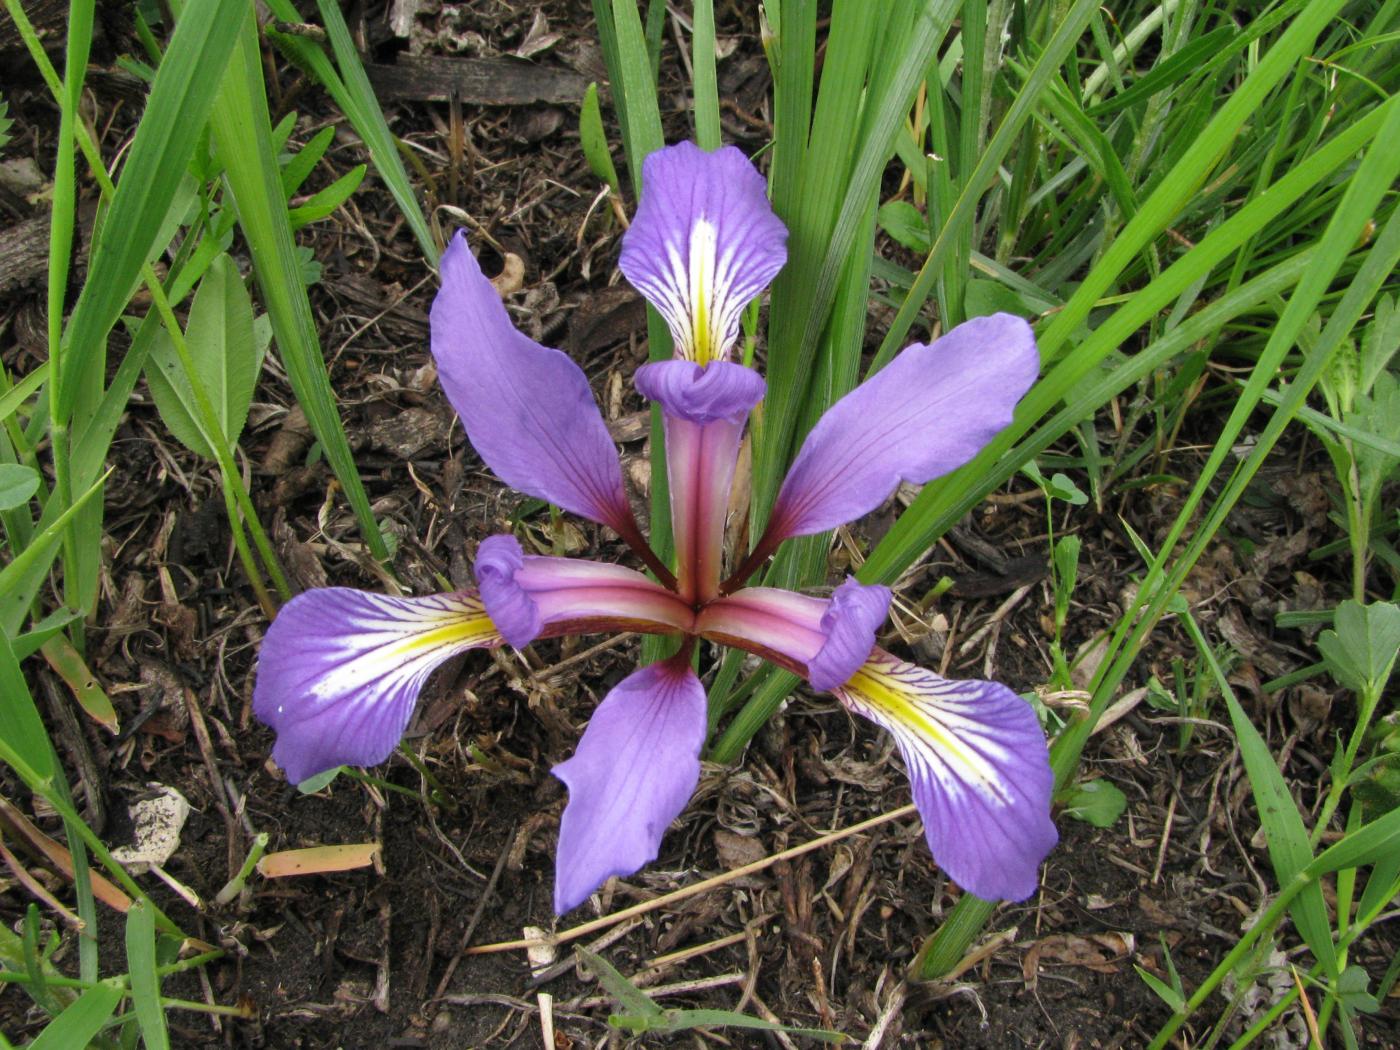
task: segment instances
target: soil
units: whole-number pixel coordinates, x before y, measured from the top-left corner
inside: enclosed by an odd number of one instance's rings
[[[695,799],[666,837],[660,859],[557,923],[550,908],[554,843],[565,792],[548,770],[569,754],[596,701],[636,663],[636,639],[540,642],[525,653],[468,653],[432,678],[408,739],[415,755],[303,796],[268,761],[272,735],[250,716],[252,675],[265,620],[233,555],[214,470],[170,439],[142,386],[112,446],[103,591],[87,637],[91,664],[119,710],[121,733],[51,724],[84,811],[109,844],[127,840],[127,805],[153,784],[175,786],[194,807],[166,873],[210,902],[264,831],[275,848],[381,842],[375,866],[334,875],[262,881],[227,906],[193,909],[151,874],[140,881],[188,934],[224,949],[223,959],[167,982],[168,995],[247,1007],[251,1020],[172,1012],[174,1045],[248,1047],[540,1047],[543,1009],[552,1011],[555,1049],[625,1044],[607,1017],[618,1008],[565,946],[541,979],[525,951],[463,952],[608,915],[906,805],[908,786],[889,739],[824,698],[798,692],[733,767],[707,766]],[[1238,939],[1270,890],[1269,866],[1237,750],[1218,706],[1179,748],[1180,723],[1144,700],[1090,743],[1083,778],[1107,778],[1128,796],[1125,816],[1105,829],[1064,818],[1037,897],[1001,908],[957,977],[925,986],[907,980],[909,962],[958,897],[929,857],[916,816],[904,816],[584,937],[580,942],[672,1007],[711,1007],[838,1030],[871,1047],[1140,1047],[1169,1016],[1134,968],[1166,976],[1165,948],[1191,989]],[[343,210],[299,233],[323,269],[312,295],[341,410],[376,512],[398,544],[394,573],[413,594],[467,583],[475,543],[509,523],[522,504],[481,466],[433,378],[426,321],[435,283],[386,191],[371,177]],[[530,336],[567,349],[587,372],[635,480],[649,453],[630,374],[645,357],[645,312],[615,271],[619,231],[581,155],[572,104],[389,102],[390,122],[421,164],[422,192],[444,229],[466,224],[491,271],[512,253],[524,261],[523,283],[506,301]],[[1325,458],[1298,433],[1190,583],[1198,618],[1240,653],[1231,675],[1304,807],[1314,807],[1348,697],[1323,680],[1267,694],[1260,683],[1314,661],[1311,636],[1273,626],[1278,608],[1328,607],[1347,594],[1340,564],[1307,562],[1310,547],[1332,540]],[[1019,484],[972,513],[904,584],[912,603],[945,574],[957,585],[922,616],[900,615],[885,644],[955,676],[995,677],[1027,692],[1049,677],[1045,508]],[[381,589],[324,461],[315,456],[276,363],[266,369],[244,439],[255,499],[299,588],[332,583]],[[423,3],[408,37],[391,33],[384,4],[348,12],[376,63],[412,54],[494,57],[519,52],[547,72],[603,80],[589,5],[558,0],[536,5]],[[1120,489],[1056,522],[1085,541],[1068,642],[1071,652],[1114,621],[1140,564],[1122,522],[1152,541],[1171,522],[1184,490],[1158,482]],[[725,138],[754,153],[768,134],[767,76],[750,7],[720,4],[720,37],[736,48],[720,64]],[[130,26],[111,14],[103,22],[91,97],[106,157],[116,156],[136,117],[114,57],[139,51]],[[43,283],[10,291],[0,305],[0,352],[13,375],[43,359]],[[57,113],[34,81],[6,89],[19,150],[48,165]],[[277,59],[273,118],[295,109],[297,142],[341,117],[321,92]],[[1218,418],[1207,397],[1173,446],[1138,470],[1191,479]],[[643,1038],[646,1045],[816,1045],[809,1038],[714,1027]],[[677,44],[669,25],[661,63],[663,115],[670,140],[689,136]],[[1124,687],[1128,696],[1193,652],[1168,621]],[[43,1027],[21,989],[0,991],[0,1028],[17,1043]],[[569,552],[625,561],[627,552],[588,523],[568,522]],[[1358,1030],[1364,1046],[1400,1046],[1400,1007],[1393,998]],[[340,133],[310,188],[326,185],[366,157],[349,131]],[[1398,948],[1385,923],[1350,958],[1378,978]],[[1237,993],[1228,1035],[1267,1009],[1273,975]],[[1217,994],[1186,1030],[1183,1046],[1201,1045],[1232,999]],[[1270,1035],[1268,1046],[1305,1047],[1303,1017],[1292,1009]],[[0,882],[0,913],[16,925],[32,898],[11,881]],[[120,968],[122,924],[103,914],[103,965]],[[1150,423],[1104,422],[1124,450],[1153,437]],[[853,532],[852,547],[867,550],[893,518],[889,507]],[[1299,942],[1287,929],[1277,948],[1296,962]],[[65,971],[77,966],[71,938],[55,957]],[[55,681],[31,666],[36,697]],[[29,799],[6,771],[5,794]],[[850,554],[837,546],[833,580]]]

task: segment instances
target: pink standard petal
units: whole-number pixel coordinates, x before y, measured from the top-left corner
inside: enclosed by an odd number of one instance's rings
[[[619,266],[625,276],[665,318],[672,333],[676,356],[702,364],[727,358],[737,338],[743,308],[769,284],[785,263],[787,230],[769,205],[764,179],[740,150],[729,146],[710,153],[687,141],[654,152],[643,161],[643,189],[636,214],[624,238]]]
[[[478,549],[475,570],[485,608],[502,636],[510,645],[521,649],[542,634],[585,633],[610,630],[667,633],[689,631],[694,619],[693,610],[673,593],[634,569],[576,558],[525,556],[518,540],[510,534],[499,534],[483,540]]]
[[[570,797],[561,820],[557,859],[554,907],[558,915],[575,908],[611,875],[629,875],[656,858],[665,829],[681,813],[694,791],[700,774],[699,755],[707,729],[706,694],[686,659],[675,657],[637,670],[612,689],[594,713],[573,757],[552,770],[568,787]]]
[[[932,857],[959,886],[984,899],[1024,900],[1037,890],[1039,866],[1058,840],[1050,813],[1053,779],[1044,736],[1031,706],[999,682],[949,680],[879,650],[835,695],[851,710],[890,730],[904,758]]]
[[[502,642],[476,594],[467,592],[403,599],[343,588],[322,588],[301,594],[283,607],[266,633],[259,655],[253,702],[254,714],[278,734],[272,756],[294,784],[339,765],[374,765],[386,759],[404,734],[419,693],[429,674],[447,658],[468,649],[497,646]]]
[[[970,320],[929,345],[915,344],[902,351],[888,366],[834,404],[808,434],[781,489],[770,520],[769,539],[818,533],[855,519],[878,507],[902,481],[922,483],[951,471],[972,459],[999,431],[1009,425],[1015,405],[1036,379],[1040,362],[1031,329],[1024,320],[1004,313]]]
[[[814,688],[829,692],[846,682],[870,657],[878,628],[886,619],[891,598],[891,589],[880,585],[865,585],[850,576],[828,599],[821,599],[778,588],[750,587],[710,603],[696,617],[696,631],[706,638],[759,654],[806,677]]]
[[[635,382],[640,393],[663,406],[670,499],[676,551],[677,591],[690,602],[705,602],[717,596],[720,582],[724,530],[743,431],[749,413],[764,395],[765,381],[750,368],[724,361],[714,361],[704,367],[688,361],[674,360],[646,364],[636,371]]]
[[[460,231],[456,233],[441,260],[442,286],[430,311],[432,349],[442,385],[482,460],[509,486],[624,532],[632,521],[623,486],[617,452],[582,371],[564,353],[538,345],[514,328],[495,288],[484,275]]]

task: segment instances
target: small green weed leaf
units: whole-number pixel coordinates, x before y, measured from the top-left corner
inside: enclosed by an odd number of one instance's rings
[[[877,222],[882,230],[900,245],[920,255],[927,255],[931,248],[932,237],[927,218],[912,204],[906,201],[891,201],[881,206],[877,214]]]
[[[592,82],[585,91],[580,108],[580,141],[587,163],[595,175],[609,186],[614,194],[621,194],[620,182],[611,157],[601,115],[596,82]]]
[[[1335,619],[1335,629],[1323,632],[1318,639],[1318,645],[1329,670],[1337,680],[1357,693],[1373,696],[1378,695],[1391,674],[1400,646],[1400,607],[1387,601],[1365,605],[1348,599],[1338,606]]]
[[[294,253],[300,281],[307,288],[320,282],[323,275],[323,266],[315,257],[312,249],[305,245],[295,245]]]
[[[1088,503],[1088,497],[1065,473],[1057,472],[1049,480],[1046,491],[1051,497],[1076,506],[1082,506]]]
[[[597,977],[599,982],[620,1005],[637,1016],[626,1015],[617,1022],[634,1031],[645,1031],[652,1027],[651,1022],[660,1021],[666,1012],[603,958],[582,948],[576,948],[577,955]],[[647,1027],[635,1027],[626,1021],[643,1024]]]
[[[266,329],[261,337],[256,333],[251,301],[231,258],[225,253],[214,260],[196,292],[187,324],[186,339],[196,374],[211,402],[224,438],[234,445],[242,431],[267,345]],[[184,372],[168,332],[161,332],[152,348],[148,379],[159,412],[174,436],[198,455],[213,459],[211,444],[204,433],[190,381]]]
[[[1343,1004],[1358,1012],[1370,1014],[1379,1012],[1380,1005],[1375,997],[1368,990],[1370,979],[1366,969],[1354,964],[1347,967],[1339,977],[1336,983],[1336,991]]]
[[[1374,315],[1363,336],[1359,367],[1358,382],[1363,392],[1369,392],[1394,356],[1400,349],[1400,309],[1394,296],[1387,294],[1377,298],[1374,309]]]
[[[8,111],[8,104],[4,99],[0,98],[0,149],[7,145],[10,139],[9,132],[13,122],[7,115]]]
[[[342,205],[359,186],[367,171],[367,166],[361,164],[345,174],[330,185],[319,191],[302,204],[289,210],[288,216],[293,230],[299,229],[311,222],[319,220],[329,215]]]
[[[38,488],[40,480],[38,473],[32,468],[21,464],[0,464],[0,511],[13,510],[27,503]]]
[[[334,781],[344,768],[343,766],[337,766],[300,782],[296,785],[298,790],[301,794],[313,794],[320,791]]]
[[[1175,989],[1143,967],[1135,964],[1134,968],[1140,977],[1148,986],[1168,1007],[1174,1013],[1181,1011],[1185,1005],[1186,1000],[1183,994]]]
[[[299,151],[290,159],[282,169],[281,174],[283,189],[289,200],[300,188],[333,141],[336,129],[333,124],[322,129]]]
[[[1109,827],[1119,819],[1126,808],[1127,802],[1124,793],[1108,780],[1102,778],[1074,785],[1066,799],[1065,815],[1098,827]]]
[[[997,280],[974,278],[968,280],[964,294],[964,312],[967,318],[987,316],[1000,312],[1008,312],[1020,316],[1033,318],[1049,311],[1059,305],[1048,298],[1040,298],[1025,291],[1010,287]]]

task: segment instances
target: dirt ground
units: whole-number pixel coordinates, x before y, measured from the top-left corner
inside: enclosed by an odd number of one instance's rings
[[[225,958],[167,985],[172,995],[249,1006],[255,1021],[172,1014],[175,1045],[249,1047],[540,1047],[545,997],[550,997],[557,1048],[624,1044],[607,1020],[613,1005],[565,946],[540,977],[522,949],[471,955],[463,950],[557,928],[550,906],[553,852],[565,792],[548,769],[569,754],[596,701],[635,664],[636,639],[539,642],[525,655],[468,653],[430,682],[409,739],[434,784],[400,756],[372,774],[388,784],[341,779],[317,796],[301,796],[268,762],[272,736],[250,716],[252,673],[265,622],[232,553],[215,474],[167,436],[142,387],[112,450],[103,595],[89,637],[93,665],[120,711],[121,735],[51,724],[84,810],[109,844],[128,839],[127,805],[154,784],[178,787],[194,808],[168,872],[208,901],[237,868],[260,830],[275,848],[380,841],[380,865],[340,875],[256,882],[245,899],[197,913],[149,875],[142,882],[188,933],[225,949]],[[1270,886],[1269,866],[1234,739],[1213,711],[1178,750],[1179,723],[1144,700],[1091,742],[1083,776],[1107,778],[1129,797],[1125,816],[1106,830],[1063,817],[1038,897],[998,910],[970,964],[954,979],[926,986],[906,981],[909,961],[959,893],[932,864],[916,816],[902,817],[584,937],[580,942],[671,1006],[733,1008],[793,1025],[833,1027],[868,1045],[965,1048],[1142,1046],[1169,1014],[1133,969],[1163,974],[1166,944],[1189,990],[1240,937]],[[510,311],[530,336],[568,350],[587,372],[636,480],[647,455],[641,402],[629,378],[646,353],[644,309],[615,271],[619,231],[579,150],[576,105],[562,100],[492,104],[403,98],[385,101],[393,129],[412,146],[425,198],[445,231],[465,222],[489,270],[512,252],[526,267]],[[371,176],[345,209],[299,234],[324,269],[312,293],[339,403],[376,511],[398,540],[395,574],[415,594],[467,583],[474,545],[509,522],[521,501],[481,467],[432,376],[426,313],[436,285],[387,194]],[[1266,695],[1261,683],[1314,661],[1311,635],[1273,626],[1276,610],[1331,606],[1348,592],[1334,561],[1308,562],[1307,551],[1329,540],[1326,459],[1297,432],[1190,582],[1192,601],[1209,634],[1243,653],[1231,675],[1303,804],[1311,808],[1348,700],[1324,679]],[[565,919],[562,929],[674,891],[907,804],[908,786],[890,740],[823,697],[797,693],[734,767],[707,766],[698,792],[651,865]],[[898,615],[885,645],[958,676],[992,676],[1028,692],[1050,673],[1044,504],[1016,488],[989,500],[935,549],[905,590],[916,599],[945,574],[957,585],[923,616]],[[277,365],[264,375],[244,441],[255,499],[298,585],[379,586],[324,461],[313,456]],[[420,54],[486,58],[521,54],[553,77],[539,97],[604,76],[587,3],[534,4],[431,2],[396,36],[380,3],[352,13],[376,64]],[[1150,540],[1163,532],[1184,493],[1161,483],[1121,488],[1056,522],[1085,541],[1068,642],[1073,651],[1115,620],[1139,564],[1123,522]],[[734,47],[720,64],[726,138],[753,153],[768,135],[767,76],[750,5],[720,4],[720,38]],[[109,13],[95,55],[92,101],[106,156],[115,156],[138,111],[114,56],[137,50],[129,25]],[[0,300],[0,352],[13,375],[42,361],[44,292],[40,281]],[[1234,1001],[1227,1033],[1238,1034],[1290,980],[1285,970],[1210,1000],[1181,1045],[1197,1046]],[[5,89],[21,142],[47,171],[57,113],[34,80]],[[1173,448],[1145,458],[1138,472],[1192,478],[1217,420],[1208,391]],[[339,117],[321,91],[279,62],[273,116],[296,110],[298,142]],[[667,25],[661,109],[671,141],[689,135],[676,37]],[[1168,621],[1124,687],[1128,694],[1193,654]],[[783,1041],[759,1033],[714,1029],[649,1039],[647,1045],[762,1046]],[[20,989],[0,991],[0,1028],[18,1042],[41,1027]],[[1393,999],[1360,1031],[1364,1046],[1400,1046],[1400,1005]],[[312,178],[321,187],[365,158],[347,130]],[[1385,923],[1351,957],[1378,976],[1398,948]],[[626,561],[625,549],[575,520],[570,552]],[[30,899],[16,883],[0,880],[0,914],[17,923]],[[1302,1048],[1307,1037],[1295,1010],[1264,1045]],[[893,518],[889,507],[855,529],[854,548],[867,550]],[[1103,421],[1119,448],[1132,449],[1153,434]],[[119,968],[121,926],[104,928],[105,958]],[[1300,958],[1290,930],[1277,950]]]

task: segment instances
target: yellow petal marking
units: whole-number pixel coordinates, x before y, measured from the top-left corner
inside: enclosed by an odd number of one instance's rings
[[[918,704],[908,687],[882,668],[874,659],[861,667],[842,689],[853,693],[886,716],[890,721],[905,727],[915,738],[935,747],[942,759],[961,767],[963,778],[1001,798],[1004,793],[997,781],[995,770],[932,717]]]

